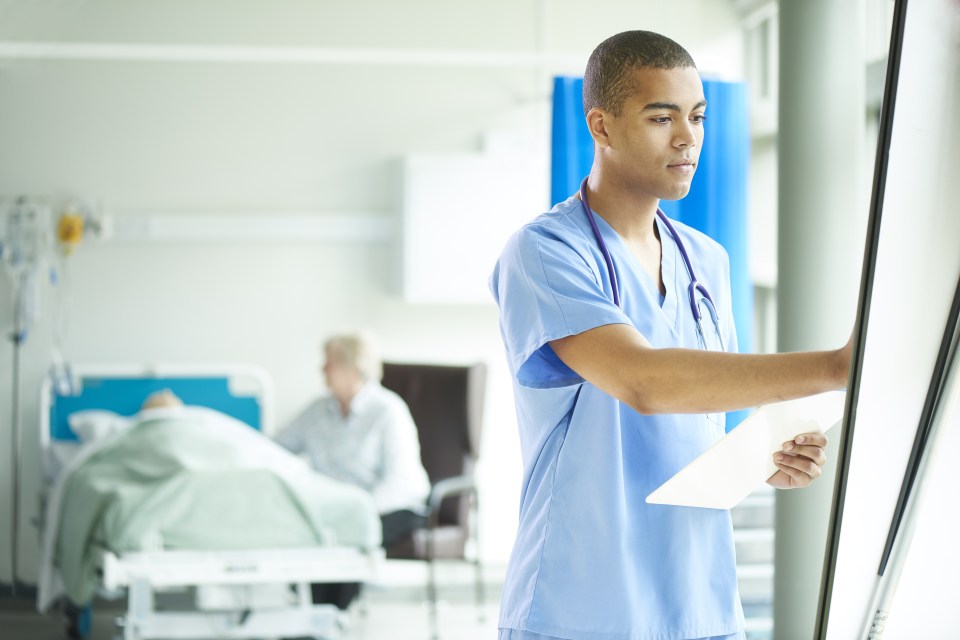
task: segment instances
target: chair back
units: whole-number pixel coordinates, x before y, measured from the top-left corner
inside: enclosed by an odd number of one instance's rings
[[[482,363],[460,366],[392,363],[384,362],[382,385],[394,391],[406,401],[418,430],[422,462],[432,484],[446,478],[472,473],[479,452],[486,378],[486,366]],[[440,524],[464,525],[466,517],[466,498],[451,498],[443,502],[439,516]]]

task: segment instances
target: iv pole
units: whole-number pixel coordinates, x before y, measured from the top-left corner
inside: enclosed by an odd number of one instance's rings
[[[11,468],[12,479],[11,516],[11,595],[16,598],[17,590],[19,500],[19,461],[21,448],[20,399],[21,368],[20,363],[20,352],[27,335],[23,325],[23,310],[26,273],[22,273],[14,282],[14,331],[10,336],[13,346],[12,406],[11,423],[12,427]]]
[[[11,514],[11,595],[17,596],[19,543],[18,534],[20,515],[20,456],[22,444],[21,388],[22,384],[21,355],[22,348],[28,337],[28,327],[38,316],[40,274],[50,255],[49,207],[41,203],[32,203],[20,196],[11,206],[0,211],[6,214],[6,238],[0,244],[0,257],[9,269],[13,291],[14,327],[10,337],[13,347],[13,363],[11,417],[11,473],[12,477]],[[71,208],[60,217],[56,236],[65,255],[69,255],[82,239],[85,226],[88,222],[84,213]],[[59,357],[60,329],[55,336],[55,354]],[[57,284],[54,276],[55,270],[50,268],[51,283]],[[99,230],[98,223],[94,223],[92,229]]]
[[[17,596],[19,541],[18,531],[20,518],[20,455],[22,447],[21,405],[20,400],[22,382],[21,359],[22,346],[27,340],[29,323],[36,319],[37,311],[39,274],[47,251],[49,232],[47,221],[49,214],[44,206],[29,202],[21,196],[6,211],[6,238],[0,245],[0,257],[9,269],[13,294],[13,304],[14,326],[10,338],[13,345],[13,364],[11,414],[11,472],[12,480],[10,532],[11,568],[11,595]]]

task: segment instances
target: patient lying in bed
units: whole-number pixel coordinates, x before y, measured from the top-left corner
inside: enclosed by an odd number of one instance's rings
[[[97,587],[97,554],[106,549],[115,553],[172,549],[221,550],[284,548],[337,544],[373,549],[380,544],[381,529],[376,507],[366,491],[314,474],[306,463],[245,424],[210,409],[185,405],[169,391],[151,395],[129,425],[94,443],[88,444],[60,475],[49,506],[44,554],[49,571],[59,570],[65,594],[78,605],[91,601]],[[49,589],[38,605],[49,606],[59,589]]]

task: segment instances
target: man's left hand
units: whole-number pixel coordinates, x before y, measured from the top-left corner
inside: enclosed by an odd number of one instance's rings
[[[820,433],[808,433],[799,435],[792,440],[784,443],[782,450],[774,455],[774,463],[779,470],[767,480],[768,484],[779,489],[789,489],[806,487],[814,480],[822,475],[822,468],[826,461],[824,450],[828,442],[826,436]]]

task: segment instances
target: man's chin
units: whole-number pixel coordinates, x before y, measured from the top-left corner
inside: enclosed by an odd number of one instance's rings
[[[690,189],[690,185],[689,184],[674,190],[670,193],[661,195],[660,200],[667,201],[675,201],[679,200],[683,198],[689,193]]]

